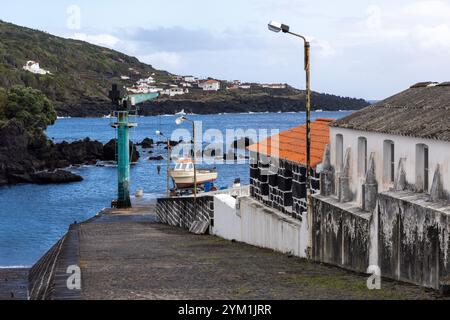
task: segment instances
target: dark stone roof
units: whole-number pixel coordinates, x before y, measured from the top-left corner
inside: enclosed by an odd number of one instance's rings
[[[332,127],[337,127],[357,130],[391,134],[441,140],[450,141],[450,83],[447,82],[439,84],[430,82],[421,82],[402,92],[336,121],[331,124]]]

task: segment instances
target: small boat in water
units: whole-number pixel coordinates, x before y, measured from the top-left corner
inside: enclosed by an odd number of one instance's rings
[[[194,165],[191,159],[180,159],[173,170],[171,170],[171,176],[177,188],[184,189],[194,187]],[[206,183],[213,183],[217,180],[218,174],[216,170],[204,169],[197,168],[196,172],[197,180],[197,186],[203,185]]]

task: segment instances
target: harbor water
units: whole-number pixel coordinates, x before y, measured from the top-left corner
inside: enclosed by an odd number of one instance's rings
[[[85,166],[78,168],[69,168],[73,172],[85,178],[82,182],[59,185],[31,185],[25,184],[6,187],[0,187],[0,268],[32,266],[66,231],[70,223],[85,221],[102,209],[110,206],[111,200],[116,197],[117,179],[115,166]],[[256,114],[189,115],[192,120],[201,121],[203,133],[209,129],[217,129],[223,132],[224,136],[227,129],[258,130],[262,129],[282,131],[303,124],[305,120],[305,113],[266,113]],[[60,119],[47,130],[48,137],[56,142],[66,141],[70,142],[88,137],[104,143],[115,137],[115,130],[109,126],[111,119],[101,118],[85,119],[73,118],[71,119]],[[141,157],[138,163],[131,167],[131,192],[141,187],[146,194],[151,194],[156,198],[163,195],[166,189],[165,161],[149,161],[149,154],[141,150]],[[189,125],[176,126],[175,122],[176,116],[151,117],[137,118],[139,126],[131,131],[131,141],[139,142],[148,137],[161,142],[154,132],[158,129],[170,137],[173,131],[182,127],[189,130]],[[217,187],[228,187],[232,185],[235,178],[240,178],[243,185],[249,183],[249,173],[248,164],[216,164],[219,176],[217,183]],[[347,112],[321,112],[312,114],[313,119],[320,118],[339,118],[349,114]],[[161,147],[155,151],[165,157],[165,150]],[[163,170],[158,174],[158,165]]]

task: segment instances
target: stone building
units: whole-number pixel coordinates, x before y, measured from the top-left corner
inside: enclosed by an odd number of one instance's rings
[[[306,125],[302,125],[271,137],[249,147],[250,153],[250,173],[251,183],[250,188],[251,196],[264,204],[300,220],[307,209],[306,202]],[[328,119],[317,119],[311,126],[311,184],[313,192],[319,192],[319,176],[317,172],[317,167],[321,162],[326,147],[329,142],[329,125],[332,120]]]
[[[428,82],[416,84],[404,91],[362,110],[332,123],[330,130],[330,153],[322,167],[320,195],[313,196],[312,246],[314,260],[335,264],[350,269],[364,272],[371,265],[379,268],[383,276],[438,289],[448,287],[449,267],[450,195],[450,83],[435,83]]]

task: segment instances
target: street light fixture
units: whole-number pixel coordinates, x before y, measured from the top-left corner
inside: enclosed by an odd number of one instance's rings
[[[310,76],[310,44],[304,36],[291,32],[289,26],[275,21],[271,21],[268,25],[269,30],[277,33],[281,31],[284,33],[287,33],[300,38],[304,41],[305,57],[304,65],[304,69],[306,73],[306,133],[307,137],[306,138],[307,144],[306,148],[307,158],[307,175],[306,179],[307,193],[307,202],[308,210],[310,209],[311,201],[311,135],[311,99]]]
[[[184,115],[176,119],[176,125],[180,125],[186,121],[191,123],[192,124],[193,134],[193,158],[194,176],[194,195],[195,199],[197,196],[197,178],[196,159],[196,143],[195,122],[187,118],[188,117],[184,116]]]
[[[289,26],[283,24],[275,21],[270,21],[269,25],[268,23],[269,30],[277,33],[281,31],[282,31],[285,33],[289,32]]]
[[[160,136],[166,139],[167,143],[167,153],[166,157],[167,159],[166,178],[166,187],[167,197],[170,197],[170,166],[171,156],[170,143],[170,139],[164,135],[160,130],[156,131],[156,135]]]

